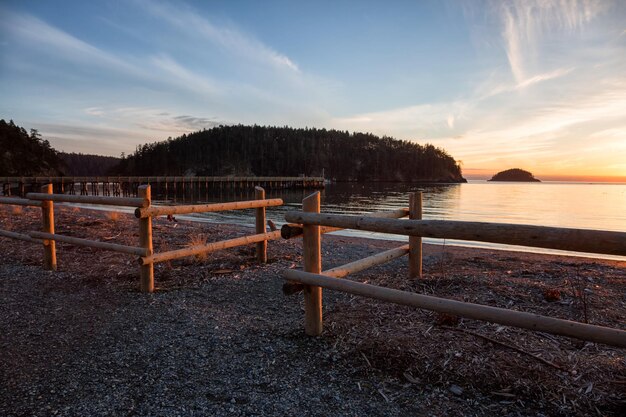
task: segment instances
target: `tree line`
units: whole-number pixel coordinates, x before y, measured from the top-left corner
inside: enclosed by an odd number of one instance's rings
[[[134,153],[122,159],[117,167],[113,168],[112,173],[123,175],[272,176],[322,176],[339,181],[405,181],[464,182],[459,164],[444,150],[430,144],[422,145],[404,140],[397,140],[387,136],[379,137],[372,134],[323,129],[234,125],[217,127],[183,135],[177,138],[137,146]]]
[[[56,150],[52,148],[48,140],[43,139],[36,129],[31,129],[29,134],[23,127],[18,126],[11,120],[7,123],[4,119],[0,119],[0,175],[7,176],[35,176],[40,175],[55,176],[60,174],[63,164]]]
[[[29,134],[23,127],[17,126],[11,119],[8,123],[4,119],[0,119],[0,176],[101,176],[108,175],[114,167],[118,165],[120,158],[88,154],[59,152],[50,145],[49,141],[43,138],[36,129],[31,129]]]
[[[339,181],[397,181],[464,182],[459,164],[444,150],[430,144],[422,145],[385,136],[381,137],[372,134],[323,129],[234,125],[217,127],[183,135],[177,138],[138,146],[133,154],[121,158],[75,153],[57,152],[34,128],[29,132],[10,121],[0,120],[0,176],[46,176],[163,175],[242,176],[320,176]]]

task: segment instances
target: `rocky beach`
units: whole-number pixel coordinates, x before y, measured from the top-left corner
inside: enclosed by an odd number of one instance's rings
[[[268,242],[268,264],[256,264],[253,245],[155,265],[155,294],[139,293],[138,262],[133,256],[57,243],[58,272],[43,271],[41,245],[0,237],[0,414],[6,416],[61,416],[322,415],[613,416],[622,415],[626,409],[626,362],[624,349],[420,310],[324,290],[324,334],[317,338],[306,337],[303,328],[303,295],[284,296],[281,271],[302,266],[302,241],[297,239]],[[424,279],[409,279],[406,257],[356,274],[349,279],[413,292],[626,329],[626,262],[436,245],[424,245]],[[137,219],[130,214],[55,206],[56,233],[126,245],[137,245]],[[242,226],[180,220],[175,222],[160,217],[153,220],[155,253],[253,233]],[[331,268],[401,245],[397,242],[329,235],[322,236],[323,269]],[[0,206],[0,229],[21,232],[41,229],[40,209]]]

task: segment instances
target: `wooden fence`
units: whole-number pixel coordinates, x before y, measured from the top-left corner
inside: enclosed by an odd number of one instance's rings
[[[280,230],[266,232],[266,208],[283,204],[282,199],[265,199],[265,189],[255,186],[255,200],[213,204],[155,207],[151,205],[151,185],[143,185],[138,187],[139,198],[124,197],[86,196],[52,194],[52,183],[42,187],[41,193],[28,193],[25,198],[14,198],[0,197],[0,204],[42,207],[42,230],[22,233],[0,230],[0,236],[44,245],[44,269],[53,270],[57,269],[55,241],[139,256],[140,274],[140,288],[142,292],[154,292],[154,263],[196,255],[253,243],[257,244],[257,260],[264,263],[267,261],[267,241],[280,239]],[[152,218],[161,215],[210,212],[246,209],[254,208],[256,220],[255,226],[256,234],[223,241],[194,246],[182,249],[158,253],[153,253],[152,236]],[[130,246],[90,240],[56,234],[54,230],[54,202],[63,202],[136,207],[135,215],[139,221],[139,246]]]
[[[301,228],[303,236],[304,262],[304,271],[287,270],[282,273],[287,282],[287,288],[297,287],[298,283],[303,286],[305,301],[305,330],[308,335],[320,335],[322,331],[322,287],[390,302],[464,317],[571,337],[626,348],[626,331],[534,314],[429,296],[340,279],[350,274],[404,255],[409,254],[409,272],[412,277],[421,276],[421,237],[457,239],[606,254],[626,256],[626,232],[618,232],[492,223],[452,221],[421,220],[421,193],[413,193],[409,199],[412,213],[409,220],[363,216],[320,214],[319,192],[304,198],[302,212],[295,211],[285,214],[286,221],[302,225],[288,227]],[[321,233],[328,229],[335,230],[339,228],[364,230],[409,236],[409,244],[367,258],[325,271],[321,268]]]

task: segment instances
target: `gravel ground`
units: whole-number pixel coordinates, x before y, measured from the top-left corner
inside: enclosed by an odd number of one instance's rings
[[[339,415],[476,415],[543,416],[554,415],[622,415],[626,408],[626,360],[622,349],[451,317],[326,291],[324,295],[325,332],[321,338],[304,336],[302,295],[283,296],[280,271],[301,265],[301,242],[297,240],[269,242],[269,264],[255,264],[253,246],[220,252],[203,259],[191,259],[161,264],[155,270],[157,290],[154,294],[138,293],[138,268],[132,257],[61,244],[58,248],[59,272],[42,271],[40,249],[27,243],[0,238],[0,416],[48,416]],[[407,281],[406,260],[400,259],[353,276],[357,281],[579,320],[586,313],[590,322],[626,329],[626,263],[622,262],[428,246],[425,252],[425,278],[420,281]],[[137,240],[133,218],[57,207],[57,233],[128,244]],[[213,241],[249,233],[245,228],[155,219],[155,250],[173,249],[199,239]],[[393,247],[399,243],[325,235],[323,249],[325,269]],[[0,211],[0,229],[36,230],[37,210]],[[558,300],[546,301],[547,290],[559,292]]]

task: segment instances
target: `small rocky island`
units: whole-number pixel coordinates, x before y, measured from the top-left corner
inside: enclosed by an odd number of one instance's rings
[[[508,169],[509,170],[502,171],[493,176],[489,181],[504,181],[527,182],[541,182],[540,180],[535,178],[532,173],[518,168]]]

